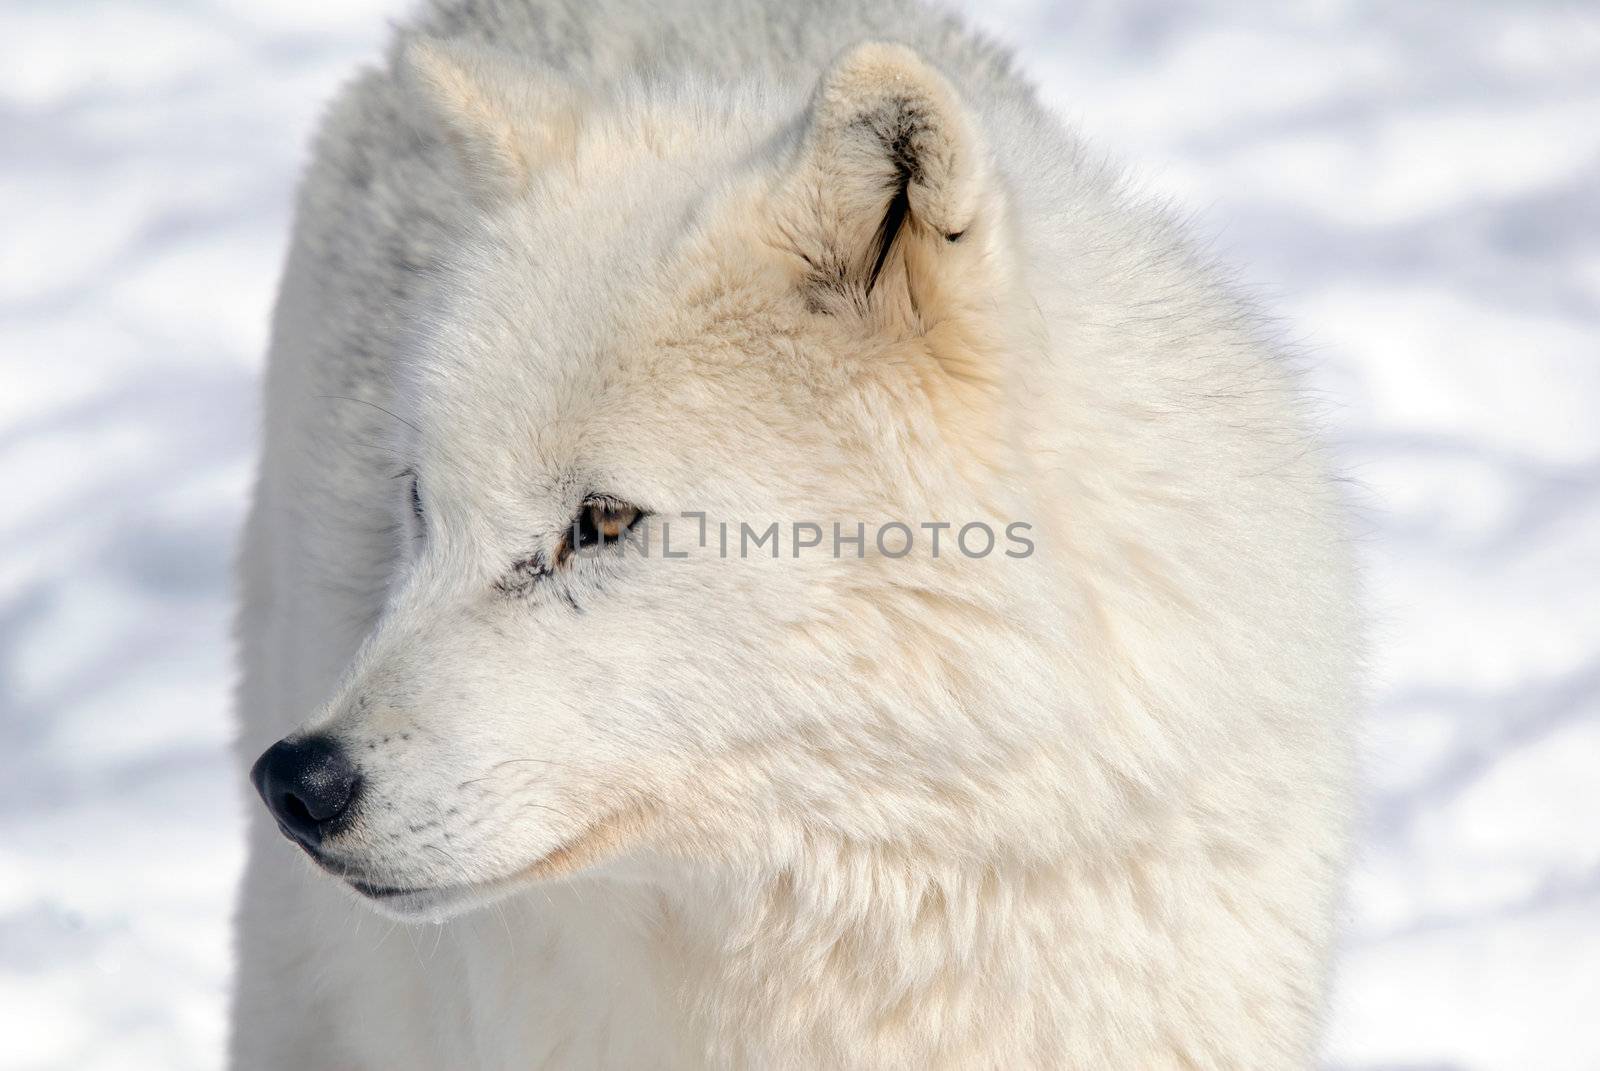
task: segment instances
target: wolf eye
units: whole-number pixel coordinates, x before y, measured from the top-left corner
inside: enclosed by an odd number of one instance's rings
[[[614,542],[635,525],[643,515],[640,509],[610,498],[596,497],[588,500],[583,504],[574,520],[572,527],[578,549]]]
[[[617,542],[647,514],[643,510],[608,496],[590,496],[582,505],[568,526],[554,557],[556,566],[563,565],[573,553]]]
[[[567,526],[552,554],[538,551],[512,564],[509,574],[495,583],[496,588],[504,594],[518,596],[526,594],[540,581],[553,576],[574,557],[590,549],[618,542],[643,519],[649,516],[648,511],[608,496],[592,495],[586,498]],[[570,593],[566,593],[567,601],[577,608]]]

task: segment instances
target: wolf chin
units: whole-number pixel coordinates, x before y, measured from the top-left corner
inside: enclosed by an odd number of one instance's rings
[[[259,792],[240,904],[231,1058],[237,1068],[1290,1068],[1313,1062],[1343,857],[1357,634],[1337,495],[1271,333],[1160,211],[1142,203],[1044,107],[998,48],[908,1],[439,0],[399,34],[386,62],[345,87],[324,121],[303,186],[273,325],[261,469],[243,552],[241,755]],[[671,561],[630,552],[635,526],[685,514],[756,527],[1026,523],[1032,554],[731,553],[687,539]]]

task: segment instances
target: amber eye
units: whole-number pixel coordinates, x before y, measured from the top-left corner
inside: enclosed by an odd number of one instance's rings
[[[569,539],[575,539],[576,548],[581,549],[616,542],[644,516],[643,512],[635,507],[614,499],[595,497],[585,502],[574,519]]]

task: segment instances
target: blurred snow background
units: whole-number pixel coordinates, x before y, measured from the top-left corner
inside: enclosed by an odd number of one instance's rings
[[[1062,113],[1193,214],[1198,230],[1259,289],[1312,358],[1342,455],[1363,491],[1377,686],[1368,746],[1364,850],[1353,881],[1327,1060],[1331,1068],[1600,1069],[1600,366],[1600,7],[1560,2],[1325,0],[1271,6],[1231,0],[973,3],[979,22],[1013,44]],[[219,1065],[229,964],[228,916],[241,855],[242,785],[229,760],[229,564],[251,472],[258,373],[294,183],[318,107],[357,62],[371,58],[403,1],[10,0],[0,17],[0,725],[0,1067],[197,1069]]]

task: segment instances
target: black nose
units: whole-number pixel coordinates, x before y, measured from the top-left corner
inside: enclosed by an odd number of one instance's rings
[[[308,848],[317,846],[326,834],[333,832],[351,809],[359,788],[359,778],[337,742],[330,737],[313,736],[299,740],[281,740],[265,751],[251,768],[251,780],[285,834]]]

